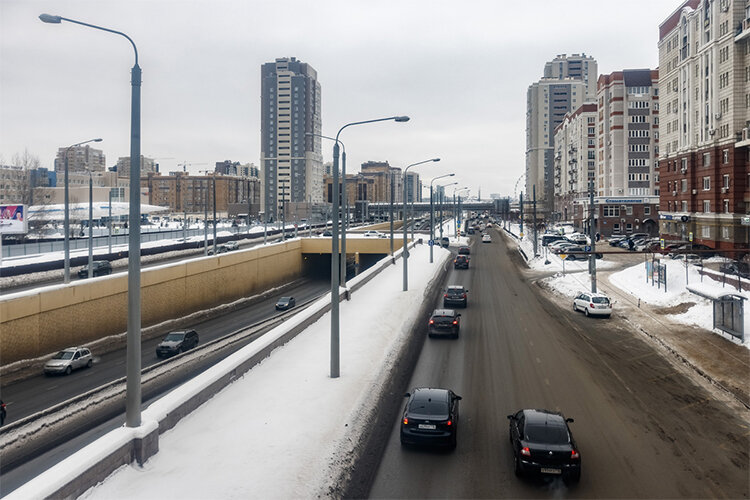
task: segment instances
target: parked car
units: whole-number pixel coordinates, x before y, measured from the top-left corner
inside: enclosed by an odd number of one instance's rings
[[[563,252],[570,248],[580,248],[579,246],[571,242],[566,241],[564,242],[556,242],[548,246],[552,251],[553,253],[558,254]]]
[[[626,240],[626,236],[622,235],[612,235],[608,240],[609,245],[612,246],[619,246],[619,242],[620,244],[625,238]]]
[[[586,235],[579,233],[571,233],[573,234],[566,235],[566,239],[569,241],[574,243],[578,245],[584,245],[588,244],[588,239]]]
[[[561,235],[557,234],[545,234],[543,235],[542,236],[542,246],[547,246],[552,242],[565,240],[565,237]]]
[[[567,253],[567,260],[584,260],[589,259],[589,254],[573,253],[571,252],[586,252],[586,248],[579,246],[565,246],[560,253]],[[603,258],[603,254],[596,252],[596,258],[599,259]]]
[[[223,244],[223,246],[229,251],[233,251],[238,249],[240,244],[236,241],[229,241]]]
[[[747,262],[741,261],[731,261],[729,262],[722,263],[719,269],[720,272],[737,276],[738,275],[743,278],[750,279],[750,266]]]
[[[104,260],[95,260],[92,267],[93,271],[92,273],[93,277],[111,274],[112,270],[111,262]],[[88,265],[87,265],[78,270],[78,276],[80,279],[84,279],[88,277]]]
[[[606,317],[610,316],[612,312],[612,303],[608,296],[600,293],[582,292],[577,295],[573,300],[573,311],[583,311],[586,316],[594,315],[598,315]]]
[[[280,298],[275,305],[275,310],[287,310],[297,305],[294,297],[289,296],[285,296]]]
[[[571,418],[565,418],[561,413],[540,409],[523,409],[509,416],[509,437],[514,457],[514,469],[517,476],[528,474],[562,477],[565,482],[579,482],[581,472],[581,456],[568,425],[575,421]]]
[[[486,233],[482,235],[482,242],[485,243],[491,243],[492,241],[491,235]]]
[[[449,243],[450,241],[448,237],[443,237],[440,239],[440,243],[442,247],[447,248],[449,247]]]
[[[467,294],[468,290],[461,285],[449,285],[446,289],[443,299],[443,307],[448,308],[446,307],[452,306],[467,307]]]
[[[465,247],[460,247],[458,250],[458,254],[461,255],[470,255],[470,247],[464,246]]]
[[[89,349],[82,347],[70,347],[60,351],[44,364],[44,375],[63,374],[68,375],[77,369],[85,367],[90,368],[93,364],[93,358]]]
[[[428,323],[428,336],[433,337],[437,335],[449,335],[454,338],[458,338],[460,329],[460,314],[453,309],[435,309],[432,314]]]
[[[457,442],[457,431],[459,416],[459,402],[462,398],[449,389],[435,388],[415,388],[412,392],[405,395],[408,399],[403,413],[400,431],[400,441],[402,445],[421,444],[429,444],[446,445],[454,449]]]
[[[177,331],[169,332],[165,338],[156,346],[156,356],[159,358],[172,356],[186,351],[196,346],[199,341],[199,336],[195,330],[183,330]]]
[[[465,255],[457,255],[455,259],[454,260],[454,269],[468,269],[469,267],[469,257]]]
[[[326,230],[320,235],[323,237],[332,237],[332,233],[331,230]]]
[[[686,260],[697,265],[703,265],[698,263],[703,260],[703,256],[697,254],[687,253],[674,253],[670,255],[672,259],[685,261]]]

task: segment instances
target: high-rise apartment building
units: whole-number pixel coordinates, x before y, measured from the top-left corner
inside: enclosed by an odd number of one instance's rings
[[[320,137],[305,134],[321,134],[321,88],[317,78],[317,73],[311,66],[292,57],[276,59],[273,63],[263,64],[261,68],[261,151],[262,201],[263,209],[270,220],[281,219],[284,202],[304,202],[321,203],[323,192],[323,169]]]
[[[64,167],[65,153],[67,150],[68,166],[68,172],[74,172],[105,171],[106,168],[104,151],[93,148],[88,145],[83,146],[67,147],[59,148],[57,154],[54,164],[56,172],[64,172]]]
[[[140,160],[140,177],[145,177],[150,173],[158,172],[158,165],[155,160],[141,155]],[[116,169],[119,177],[130,177],[130,155],[125,157],[119,157],[117,162]]]
[[[563,79],[543,79],[532,84],[527,91],[526,140],[526,188],[525,199],[531,201],[535,189],[537,204],[537,212],[540,216],[551,215],[553,207],[554,185],[554,130],[563,120],[566,114],[579,108],[585,101],[587,89],[583,81],[567,78]]]
[[[750,213],[750,169],[748,159],[750,108],[750,8],[744,0],[687,0],[659,26],[659,58],[661,113],[659,127],[660,233],[666,239],[691,241],[719,249],[749,248],[748,225],[742,225],[742,217]]]
[[[551,61],[545,64],[544,73],[544,78],[551,79],[560,79],[569,78],[583,81],[587,87],[586,100],[594,100],[596,93],[596,87],[594,84],[597,78],[597,64],[593,57],[584,54],[573,54],[569,56],[565,54],[559,55]]]
[[[418,202],[422,202],[422,198],[421,191],[422,193],[420,177],[418,173],[414,172],[406,172],[403,182],[407,183],[406,184],[406,203]]]
[[[561,124],[556,127],[554,139],[555,152],[554,157],[554,220],[570,221],[574,218],[576,202],[587,196],[589,180],[594,178],[596,159],[596,135],[597,105],[593,103],[588,103],[581,106],[576,110],[566,115]]]

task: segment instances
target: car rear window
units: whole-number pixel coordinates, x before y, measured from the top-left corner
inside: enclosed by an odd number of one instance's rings
[[[593,297],[592,300],[593,303],[602,304],[609,304],[609,299],[605,297]]]
[[[443,401],[433,401],[413,400],[409,407],[409,412],[416,414],[429,415],[448,415],[449,410],[447,402]]]
[[[525,429],[525,438],[527,441],[551,444],[564,444],[569,442],[568,434],[565,427],[554,425],[538,425],[528,424]]]
[[[185,335],[184,333],[180,332],[179,333],[175,332],[174,333],[170,333],[166,336],[164,340],[167,341],[179,341],[183,339]]]

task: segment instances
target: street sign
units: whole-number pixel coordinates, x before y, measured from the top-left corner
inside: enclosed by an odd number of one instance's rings
[[[660,248],[663,250],[665,247],[665,241],[662,237],[662,239],[660,239]]]
[[[567,260],[566,259],[568,255],[563,253],[559,254],[558,253],[559,257],[563,260]]]
[[[428,240],[428,244],[429,246],[433,246],[434,244],[434,240]]]
[[[591,252],[592,248],[592,247],[587,245],[586,247],[585,245],[585,251],[587,252]]]
[[[692,242],[693,242],[693,232],[689,232],[689,241]]]
[[[741,225],[750,225],[750,216],[744,216],[742,217],[741,218]]]

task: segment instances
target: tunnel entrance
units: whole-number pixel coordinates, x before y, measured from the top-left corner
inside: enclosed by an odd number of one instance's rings
[[[303,261],[302,270],[303,274],[313,279],[330,279],[331,271],[330,266],[331,262],[331,258],[330,254],[302,254]],[[386,256],[386,254],[359,254],[359,261],[357,264],[354,254],[348,254],[346,270],[347,280],[352,278],[370,268],[377,262]]]

